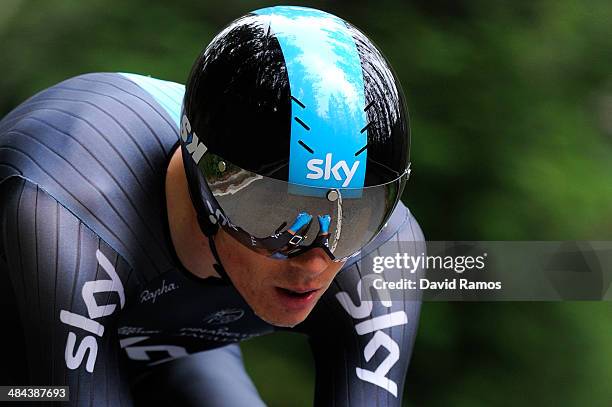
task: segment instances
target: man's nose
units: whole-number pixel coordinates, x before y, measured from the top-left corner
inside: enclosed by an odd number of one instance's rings
[[[293,265],[302,272],[312,277],[316,277],[316,275],[320,274],[333,262],[322,248],[313,248],[295,257],[291,258]]]

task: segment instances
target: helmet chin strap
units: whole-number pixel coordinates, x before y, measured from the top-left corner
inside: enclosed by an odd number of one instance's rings
[[[207,219],[204,219],[198,215],[197,219],[201,230],[208,240],[210,249],[215,261],[212,266],[219,275],[223,281],[232,284],[232,283],[228,275],[223,266],[214,241],[214,238],[217,233],[219,229],[218,224],[214,224]]]
[[[215,263],[213,263],[213,267],[217,273],[218,273],[222,280],[227,281],[225,282],[232,283],[224,268],[222,265],[214,240],[214,235],[207,236],[209,242],[209,246],[215,260]]]

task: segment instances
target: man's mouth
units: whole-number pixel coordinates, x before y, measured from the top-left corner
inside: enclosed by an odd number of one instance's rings
[[[280,287],[277,288],[285,294],[292,297],[299,298],[304,298],[313,293],[320,290],[318,288],[312,289],[288,289]]]
[[[282,305],[287,309],[293,311],[301,311],[310,307],[313,306],[318,293],[320,292],[321,288],[299,288],[287,289],[289,288],[276,287],[276,294]]]

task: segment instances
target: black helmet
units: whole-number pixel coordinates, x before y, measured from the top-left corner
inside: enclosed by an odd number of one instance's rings
[[[197,59],[187,82],[181,121],[181,144],[191,197],[203,232],[211,237],[220,225],[240,242],[262,254],[291,256],[313,247],[322,247],[333,260],[342,260],[356,253],[379,233],[398,202],[409,173],[410,136],[404,98],[399,82],[383,55],[366,36],[349,23],[331,14],[310,8],[279,6],[257,10],[237,19],[219,33]],[[315,214],[318,218],[318,229],[308,233]]]

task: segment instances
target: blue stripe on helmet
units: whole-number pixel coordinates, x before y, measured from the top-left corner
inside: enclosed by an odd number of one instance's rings
[[[361,131],[367,125],[367,116],[364,111],[365,97],[362,69],[358,52],[353,39],[344,22],[336,16],[317,10],[300,7],[279,6],[257,10],[255,14],[266,17],[269,21],[271,30],[279,41],[287,69],[291,94],[301,102],[292,101],[292,116],[289,169],[289,182],[308,186],[362,188],[365,181],[367,149],[356,157],[355,154],[367,144],[367,130]]]
[[[180,127],[180,117],[181,107],[185,90],[185,86],[176,83],[157,79],[136,74],[126,73],[121,73],[121,74],[137,84],[146,91],[164,108],[175,123],[178,130]]]

